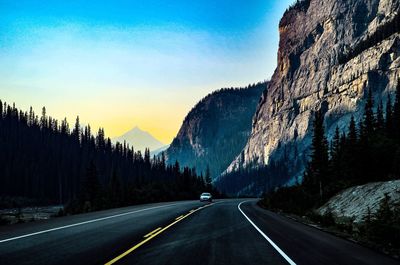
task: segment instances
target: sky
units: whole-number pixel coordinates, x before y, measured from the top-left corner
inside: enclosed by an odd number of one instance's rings
[[[270,78],[276,66],[276,56],[279,42],[278,23],[284,11],[294,0],[203,0],[195,1],[179,0],[157,1],[153,0],[75,1],[48,1],[0,0],[0,99],[10,104],[14,102],[19,109],[28,110],[31,105],[38,115],[44,105],[50,116],[59,119],[66,117],[72,126],[78,114],[83,124],[90,124],[93,129],[104,127],[107,136],[116,137],[136,126],[149,132],[162,142],[168,144],[177,133],[185,116],[196,103],[209,93],[220,88],[243,86]]]

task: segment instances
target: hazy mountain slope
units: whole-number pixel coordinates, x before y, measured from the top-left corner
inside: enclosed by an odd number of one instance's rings
[[[326,127],[330,138],[338,125],[341,129],[347,125],[350,116],[354,114],[356,119],[360,119],[365,99],[366,91],[371,88],[375,102],[382,100],[385,105],[387,95],[393,92],[400,72],[399,0],[325,0],[306,0],[299,2],[286,11],[280,23],[280,41],[278,55],[278,64],[267,91],[262,98],[255,114],[251,135],[243,151],[228,168],[227,172],[252,164],[268,164],[271,159],[275,161],[285,158],[289,163],[290,176],[300,176],[304,168],[305,162],[308,158],[308,151],[311,141],[311,118],[314,111],[322,108],[325,114]]]
[[[122,135],[113,139],[114,142],[118,142],[122,143],[125,141],[131,146],[133,146],[135,150],[141,150],[143,153],[144,149],[149,147],[150,151],[156,150],[165,146],[166,145],[159,141],[155,138],[149,133],[140,129],[140,128],[136,126],[134,128]]]
[[[170,145],[165,145],[157,149],[153,150],[150,152],[150,156],[153,157],[154,155],[156,156],[160,154],[166,150],[167,150]]]
[[[237,89],[222,89],[207,96],[198,103],[188,114],[184,120],[179,132],[166,152],[166,156],[169,163],[173,163],[177,160],[183,165],[192,167],[196,167],[198,172],[205,172],[208,165],[213,178],[223,172],[233,159],[238,155],[245,145],[250,133],[252,121],[261,93],[265,90],[267,83],[264,82],[244,88]]]

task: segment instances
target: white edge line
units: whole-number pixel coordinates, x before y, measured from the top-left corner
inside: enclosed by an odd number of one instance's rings
[[[238,204],[238,209],[243,215],[264,238],[269,242],[272,246],[287,262],[292,265],[296,265],[296,263],[291,259],[269,238],[260,228],[256,226],[252,220],[244,213],[240,207],[243,203],[247,202],[248,201],[244,201]]]
[[[0,243],[2,243],[15,240],[32,236],[46,233],[54,231],[68,228],[86,224],[105,220],[118,217],[149,210],[167,207],[177,205],[177,203],[174,204],[164,205],[152,207],[124,213],[104,217],[86,221],[72,224],[54,228],[36,232],[23,235],[5,239],[1,240],[0,239]]]

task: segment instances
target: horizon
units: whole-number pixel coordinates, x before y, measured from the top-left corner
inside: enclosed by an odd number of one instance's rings
[[[25,112],[31,105],[38,114],[44,105],[48,114],[61,121],[65,116],[71,125],[79,115],[82,124],[90,124],[95,131],[100,127],[104,128],[108,137],[115,138],[138,126],[165,144],[169,144],[176,135],[185,117],[194,105],[209,93],[224,87],[242,87],[270,78],[276,66],[276,58],[279,40],[278,23],[285,10],[294,1],[255,1],[250,4],[243,1],[232,4],[228,1],[197,3],[176,2],[171,4],[154,1],[128,3],[124,1],[111,4],[104,2],[92,4],[82,1],[74,3],[58,3],[47,5],[30,1],[19,2],[1,1],[0,13],[3,19],[0,25],[0,57],[3,63],[0,67],[0,98],[10,104],[14,103]],[[222,15],[220,10],[226,10]]]

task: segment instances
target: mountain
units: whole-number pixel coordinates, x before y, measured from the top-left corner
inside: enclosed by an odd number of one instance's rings
[[[187,115],[177,135],[170,146],[166,151],[167,162],[171,164],[178,160],[181,165],[195,167],[199,173],[205,173],[208,166],[213,179],[224,171],[234,158],[238,155],[245,145],[251,131],[252,118],[254,115],[258,101],[267,84],[265,81],[245,88],[232,88],[219,90],[208,95],[199,102],[196,105]]]
[[[253,165],[269,165],[271,161],[285,161],[293,184],[295,179],[300,180],[308,157],[311,141],[313,112],[322,110],[325,120],[325,127],[330,140],[337,126],[344,131],[351,116],[360,121],[367,91],[371,89],[374,101],[386,103],[388,95],[393,94],[400,71],[400,0],[394,0],[305,0],[298,1],[287,10],[281,20],[279,26],[280,40],[278,54],[278,65],[269,84],[267,92],[263,94],[255,115],[251,135],[241,155],[232,162],[226,172],[230,172]]]
[[[144,149],[149,147],[150,151],[154,151],[165,146],[165,144],[164,144],[155,138],[149,133],[140,129],[138,126],[134,127],[134,128],[122,135],[113,139],[113,142],[118,142],[122,143],[125,141],[131,146],[133,146],[135,150],[141,150],[143,153]]]
[[[150,152],[150,156],[153,157],[154,155],[156,156],[160,154],[168,149],[170,145],[165,145],[157,149],[153,150]]]

